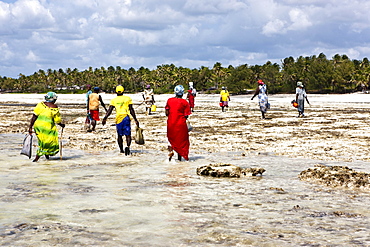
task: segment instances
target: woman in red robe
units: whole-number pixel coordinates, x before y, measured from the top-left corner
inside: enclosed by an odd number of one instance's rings
[[[195,88],[194,90],[191,86],[190,88],[187,92],[187,98],[192,112],[194,112],[195,102],[196,93]]]
[[[187,125],[186,120],[191,113],[190,106],[186,99],[182,99],[184,92],[184,88],[181,84],[175,87],[175,97],[168,99],[165,109],[166,113],[166,116],[168,116],[167,123],[167,137],[170,144],[169,149],[170,153],[169,158],[170,161],[173,155],[173,150],[178,153],[178,158],[181,162],[181,156],[186,160],[189,160],[188,156],[190,144],[189,137],[188,129]]]

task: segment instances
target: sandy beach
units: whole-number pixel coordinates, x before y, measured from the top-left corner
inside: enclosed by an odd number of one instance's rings
[[[295,95],[270,95],[269,100],[271,107],[265,120],[260,119],[261,114],[258,108],[257,98],[252,102],[249,95],[231,96],[230,107],[227,112],[222,112],[218,105],[219,95],[199,94],[195,102],[195,111],[189,119],[194,129],[191,133],[191,144],[190,157],[202,153],[241,151],[245,155],[255,155],[268,154],[333,161],[370,161],[369,144],[370,129],[369,125],[370,95],[360,93],[342,95],[308,95],[311,105],[306,104],[305,112],[306,118],[297,118],[297,111],[289,104]],[[85,114],[84,95],[66,95],[60,94],[57,102],[66,125],[63,135],[64,148],[84,150],[90,152],[113,150],[117,150],[116,137],[114,122],[114,113],[109,119],[106,126],[102,126],[100,121],[94,133],[87,133],[84,128]],[[141,146],[133,143],[132,149],[147,150],[154,150],[166,153],[167,148],[166,129],[166,118],[164,112],[165,101],[173,95],[155,95],[157,111],[149,116],[145,115],[140,93],[132,96],[140,125],[144,129],[145,145]],[[43,99],[43,95],[28,95],[0,94],[0,120],[0,133],[26,133],[28,123],[35,105]],[[101,94],[106,104],[116,95],[108,94]],[[105,110],[101,108],[101,119]],[[135,129],[133,124],[133,135]]]

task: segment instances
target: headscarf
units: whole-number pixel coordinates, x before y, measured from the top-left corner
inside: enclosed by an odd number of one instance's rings
[[[262,80],[258,80],[258,84],[260,85],[264,85],[264,82]]]
[[[52,92],[48,92],[44,97],[46,102],[50,102],[54,103],[56,101],[58,97],[57,97],[56,93]]]
[[[175,94],[178,96],[182,96],[184,93],[184,87],[181,85],[177,85],[174,90]]]

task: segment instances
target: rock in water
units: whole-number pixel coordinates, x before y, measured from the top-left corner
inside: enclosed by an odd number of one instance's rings
[[[261,168],[246,168],[244,169],[237,166],[230,164],[218,163],[216,164],[212,164],[204,166],[197,168],[197,174],[199,175],[217,177],[237,177],[237,178],[245,176],[255,176],[259,174],[262,175],[263,172],[265,172],[265,169]]]
[[[219,163],[217,164],[212,164],[205,166],[204,166],[197,168],[197,174],[199,175],[217,177],[239,177],[242,175],[241,168],[230,164],[225,164]]]
[[[265,169],[261,168],[246,168],[242,170],[243,175],[248,176],[254,176],[261,175],[262,177],[262,173],[265,172]]]
[[[357,188],[369,190],[370,188],[370,174],[362,172],[358,172],[345,166],[326,166],[318,164],[314,168],[310,168],[306,170],[301,172],[298,177],[302,180],[326,185],[332,187],[338,187]]]

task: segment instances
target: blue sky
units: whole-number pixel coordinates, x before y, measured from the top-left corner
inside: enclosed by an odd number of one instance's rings
[[[17,78],[20,74],[29,75],[38,70],[76,68],[81,71],[90,68],[120,66],[127,69],[131,67],[155,69],[157,65],[170,64],[191,68],[198,68],[202,66],[212,67],[216,62],[220,62],[223,66],[247,64],[252,65],[265,63],[269,61],[279,63],[286,57],[293,57],[317,55],[323,52],[329,59],[336,54],[346,54],[351,59],[369,58],[370,48],[370,1],[366,0],[181,0],[31,0],[4,1],[0,2],[0,75]]]

